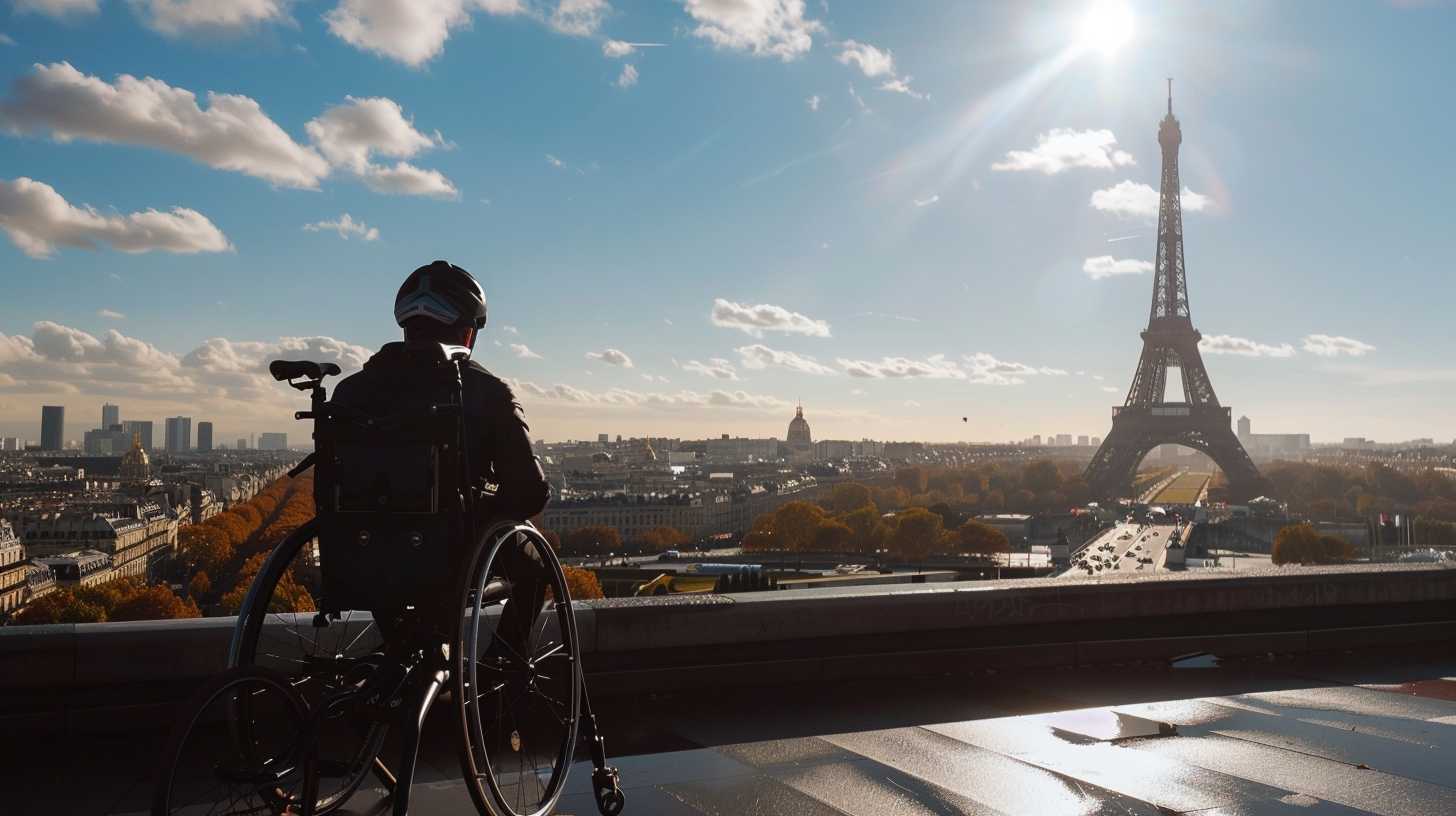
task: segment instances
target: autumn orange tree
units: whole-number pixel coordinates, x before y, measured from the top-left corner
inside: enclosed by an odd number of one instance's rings
[[[673,527],[665,526],[660,526],[648,530],[643,536],[644,543],[651,549],[657,551],[678,548],[687,543],[691,540],[688,535]]]
[[[1009,541],[1003,532],[989,525],[972,519],[965,522],[956,531],[957,543],[961,551],[969,554],[986,555],[1010,551]]]
[[[564,535],[561,542],[561,552],[570,555],[604,555],[608,553],[621,551],[622,545],[620,533],[613,527],[602,525],[593,525],[572,530]]]
[[[563,566],[568,591],[573,601],[599,598],[603,598],[604,594],[595,573],[589,570],[568,566]]]
[[[922,508],[911,508],[896,515],[897,525],[890,542],[890,548],[893,554],[907,561],[922,561],[942,545],[943,520],[941,516]]]

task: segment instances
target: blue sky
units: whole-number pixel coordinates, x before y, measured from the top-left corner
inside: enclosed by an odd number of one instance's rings
[[[1449,87],[1456,11],[1422,3],[799,3],[771,0],[606,3],[599,0],[326,0],[20,0],[0,12],[0,432],[37,438],[40,403],[67,404],[69,438],[93,426],[106,399],[140,420],[181,413],[216,421],[220,438],[290,427],[295,397],[260,376],[269,356],[315,354],[354,364],[397,333],[389,311],[396,286],[415,265],[445,257],[479,275],[491,300],[491,320],[476,357],[515,383],[537,436],[781,434],[799,399],[820,438],[999,440],[1059,432],[1104,434],[1136,364],[1151,288],[1154,225],[1141,185],[1158,186],[1157,128],[1170,75],[1183,131],[1186,245],[1193,320],[1209,341],[1204,357],[1222,402],[1255,419],[1255,430],[1394,439],[1455,436],[1451,188]]]

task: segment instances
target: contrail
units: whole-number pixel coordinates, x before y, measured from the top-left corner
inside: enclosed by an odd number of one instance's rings
[[[1107,244],[1141,237],[1140,235],[1134,234],[1106,239]]]

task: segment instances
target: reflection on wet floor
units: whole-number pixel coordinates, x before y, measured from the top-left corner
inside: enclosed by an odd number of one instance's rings
[[[829,815],[1054,814],[1456,814],[1456,704],[1446,692],[1456,673],[1456,656],[1449,650],[1412,659],[1304,661],[1239,661],[1190,672],[1152,665],[1096,671],[1058,671],[842,686],[640,698],[606,703],[605,725],[628,795],[626,814],[684,816],[760,814]],[[145,811],[148,782],[105,742],[74,755],[65,772],[87,778],[86,790],[59,785],[54,764],[19,765],[30,790],[50,791],[48,802],[22,800],[18,813],[139,813]],[[428,815],[475,812],[460,780],[450,722],[432,722],[411,812]],[[577,764],[557,813],[594,815],[587,763]],[[339,815],[389,812],[382,790],[362,790]]]

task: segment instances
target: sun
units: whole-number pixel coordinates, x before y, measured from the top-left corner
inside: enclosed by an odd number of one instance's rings
[[[1100,0],[1093,4],[1083,19],[1078,38],[1078,45],[1085,50],[1096,50],[1108,57],[1114,56],[1133,36],[1135,23],[1132,11],[1126,3],[1115,0]]]

